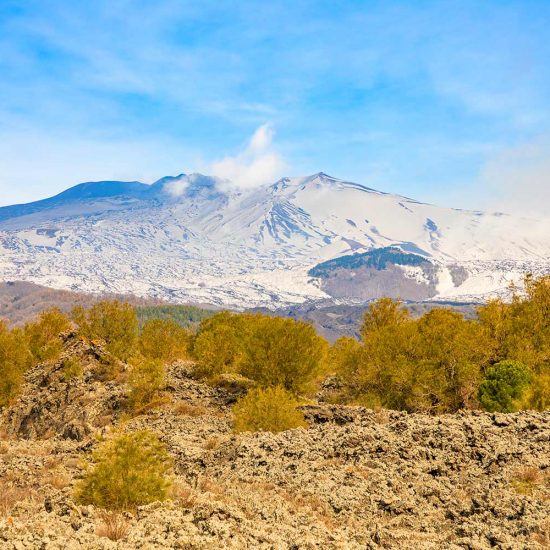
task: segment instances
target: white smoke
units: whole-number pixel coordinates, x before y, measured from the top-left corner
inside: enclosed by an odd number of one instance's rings
[[[273,149],[273,130],[269,124],[264,124],[256,130],[243,151],[234,156],[228,156],[212,164],[210,171],[213,175],[231,181],[233,186],[242,189],[251,189],[274,181],[280,177],[285,166],[284,159]]]
[[[190,183],[189,178],[182,176],[163,185],[162,190],[172,197],[175,198],[179,197],[184,194],[185,190],[189,187]]]

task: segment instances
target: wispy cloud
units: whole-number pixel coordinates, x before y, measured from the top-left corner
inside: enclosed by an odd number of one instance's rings
[[[234,156],[228,156],[212,164],[211,173],[215,176],[229,180],[233,186],[242,189],[250,189],[268,183],[274,182],[277,177],[281,176],[286,164],[282,157],[273,147],[273,139],[274,133],[272,127],[268,124],[264,124],[256,130],[243,150]]]
[[[162,190],[170,196],[174,198],[180,197],[184,194],[190,183],[188,177],[182,176],[163,185]]]

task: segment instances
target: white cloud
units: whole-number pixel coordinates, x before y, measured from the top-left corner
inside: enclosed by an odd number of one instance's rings
[[[540,141],[502,149],[488,161],[481,172],[481,185],[491,196],[491,208],[516,213],[531,217],[537,217],[550,218],[550,141]]]
[[[188,178],[184,176],[183,177],[171,181],[163,185],[162,190],[172,197],[177,198],[184,194],[190,183]]]
[[[284,159],[273,149],[273,130],[269,124],[264,124],[255,131],[244,150],[234,156],[228,156],[212,164],[210,171],[213,175],[230,181],[234,187],[242,189],[251,189],[261,185],[273,182],[280,176],[285,166]]]

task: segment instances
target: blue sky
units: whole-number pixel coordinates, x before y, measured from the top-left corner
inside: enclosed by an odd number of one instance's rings
[[[80,181],[104,179],[153,180],[164,175],[196,171],[218,174],[225,170],[254,184],[282,175],[303,175],[321,171],[380,189],[450,206],[477,208],[541,208],[550,195],[550,0],[406,1],[275,0],[271,1],[99,0],[84,3],[67,0],[2,0],[0,7],[0,204],[28,201],[50,195]]]

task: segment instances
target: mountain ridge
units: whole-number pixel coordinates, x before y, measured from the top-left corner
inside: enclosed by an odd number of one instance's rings
[[[140,296],[175,301],[198,301],[233,307],[277,307],[311,300],[328,299],[361,302],[387,294],[406,299],[471,301],[506,294],[510,281],[518,281],[525,272],[544,273],[550,269],[550,236],[533,232],[531,223],[515,215],[446,208],[339,179],[320,172],[310,176],[281,178],[273,183],[246,190],[224,179],[194,173],[163,177],[152,183],[107,181],[78,184],[50,199],[0,208],[0,278],[26,280],[56,288],[95,292],[134,293]],[[389,247],[427,259],[421,266],[390,263],[380,270],[366,264],[347,269],[341,262],[328,280],[310,275],[313,267],[327,261]]]

